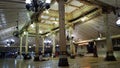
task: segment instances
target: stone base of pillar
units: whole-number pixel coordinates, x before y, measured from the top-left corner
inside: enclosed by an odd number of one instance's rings
[[[93,57],[98,57],[98,55],[97,54],[93,54]]]
[[[61,52],[58,64],[58,66],[64,67],[65,66],[69,66],[68,61],[68,59],[66,55],[66,52]]]
[[[70,55],[71,60],[72,59],[75,59],[75,55],[71,54],[73,55]]]
[[[113,52],[107,52],[106,54],[105,61],[116,61],[116,59],[114,55],[113,56]]]
[[[16,59],[20,59],[23,60],[24,59],[23,55],[17,55]]]
[[[58,66],[69,66],[67,57],[61,57],[63,58],[59,58]]]
[[[27,54],[24,55],[24,60],[27,60],[32,59],[31,55]]]
[[[34,59],[34,61],[40,61],[39,56],[35,56]]]
[[[52,58],[55,58],[56,57],[55,54],[52,54]]]

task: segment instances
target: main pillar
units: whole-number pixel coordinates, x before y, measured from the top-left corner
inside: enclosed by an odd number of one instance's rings
[[[65,28],[65,5],[64,7],[65,0],[57,0],[59,5],[58,4],[59,10],[59,38],[60,50],[60,54],[59,59],[58,66],[69,66],[68,61],[67,55],[66,54],[67,50],[66,49],[66,41]]]
[[[35,43],[36,43],[35,50],[35,56],[34,61],[39,61],[39,22],[36,22],[36,27],[35,28],[36,32]]]
[[[113,49],[111,36],[109,23],[108,18],[108,9],[104,9],[106,8],[103,9],[104,13],[103,16],[104,14],[104,21],[105,27],[106,37],[106,41],[107,51],[105,59],[107,61],[116,61],[116,59],[113,53]]]

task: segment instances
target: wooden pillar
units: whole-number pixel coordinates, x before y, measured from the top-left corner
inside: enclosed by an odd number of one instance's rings
[[[28,54],[28,32],[26,32],[26,33],[25,37],[26,35],[25,47],[25,54]]]
[[[28,53],[28,32],[25,32],[26,41],[25,42],[25,53],[24,60],[28,60],[32,58],[31,57]]]
[[[23,37],[21,34],[20,39],[20,55],[22,55],[22,45],[23,41],[22,43]]]
[[[55,41],[55,32],[53,32],[52,37],[53,46],[52,49],[52,57],[56,56],[55,55],[56,50],[55,46],[56,48]]]
[[[75,58],[75,53],[76,55],[75,50],[75,45],[73,43],[73,38],[75,37],[72,36],[73,32],[73,28],[72,25],[73,27],[72,23],[69,28],[69,34],[70,42],[69,40],[70,44],[70,48],[71,56],[70,54],[71,58]]]
[[[40,37],[42,38],[42,52],[44,56],[45,50],[45,45],[44,44],[45,36]]]
[[[39,61],[39,24],[40,23],[36,22],[36,27],[35,28],[36,32],[35,43],[36,44],[35,49],[35,56],[34,61]]]
[[[113,49],[111,36],[109,23],[108,18],[108,10],[110,9],[105,9],[104,7],[103,11],[104,9],[104,15],[103,13],[104,19],[105,28],[106,36],[106,41],[107,51],[105,59],[107,61],[115,61],[116,60],[113,53]]]
[[[60,54],[58,66],[69,66],[68,61],[66,54],[66,50],[67,52],[66,47],[66,41],[65,28],[65,4],[64,6],[65,0],[56,0],[58,1],[59,13],[59,38],[60,50]]]

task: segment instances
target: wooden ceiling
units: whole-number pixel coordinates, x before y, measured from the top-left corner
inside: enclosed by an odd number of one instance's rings
[[[98,34],[99,32],[102,33],[103,36],[105,36],[104,31],[104,23],[101,8],[101,6],[110,6],[112,5],[112,7],[115,6],[115,2],[112,1],[114,0],[109,1],[105,0],[99,0],[95,1],[91,0],[87,1],[88,0],[67,0],[69,1],[65,3],[65,20],[66,26],[71,23],[74,24],[74,29],[73,34],[75,38],[75,40],[80,41],[78,40],[83,40],[94,39],[98,37]],[[14,36],[11,34],[15,31],[16,31],[17,22],[18,22],[19,28],[20,31],[26,25],[32,25],[30,24],[29,23],[30,17],[27,10],[26,11],[25,4],[25,0],[0,0],[0,37],[1,43],[5,40]],[[59,24],[58,19],[59,21],[58,7],[58,3],[54,0],[54,1],[51,5],[50,9],[48,11],[49,13],[46,11],[43,12],[41,17],[41,21],[39,25],[40,29],[40,34],[46,33],[46,32],[50,33],[52,30],[56,28],[57,29],[59,28]],[[111,12],[109,15],[109,20],[111,28],[111,33],[112,35],[116,35],[120,34],[120,30],[119,29],[120,27],[116,26],[115,22],[116,20],[116,19],[115,15]],[[35,27],[33,27],[29,26],[28,29],[29,33],[35,33]],[[104,5],[104,3],[108,3],[106,4]],[[34,39],[30,41],[32,42]],[[111,5],[108,5],[109,4]]]

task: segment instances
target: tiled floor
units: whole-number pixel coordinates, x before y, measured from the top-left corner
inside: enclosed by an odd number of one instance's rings
[[[100,58],[99,56],[99,58],[87,57],[75,57],[77,58],[73,59],[68,58],[69,63],[69,67],[58,67],[58,58],[51,59],[47,61],[43,61],[35,62],[32,60],[23,60],[9,59],[0,59],[0,68],[120,68],[120,60],[116,61],[109,62],[105,61],[104,62],[104,58]]]

